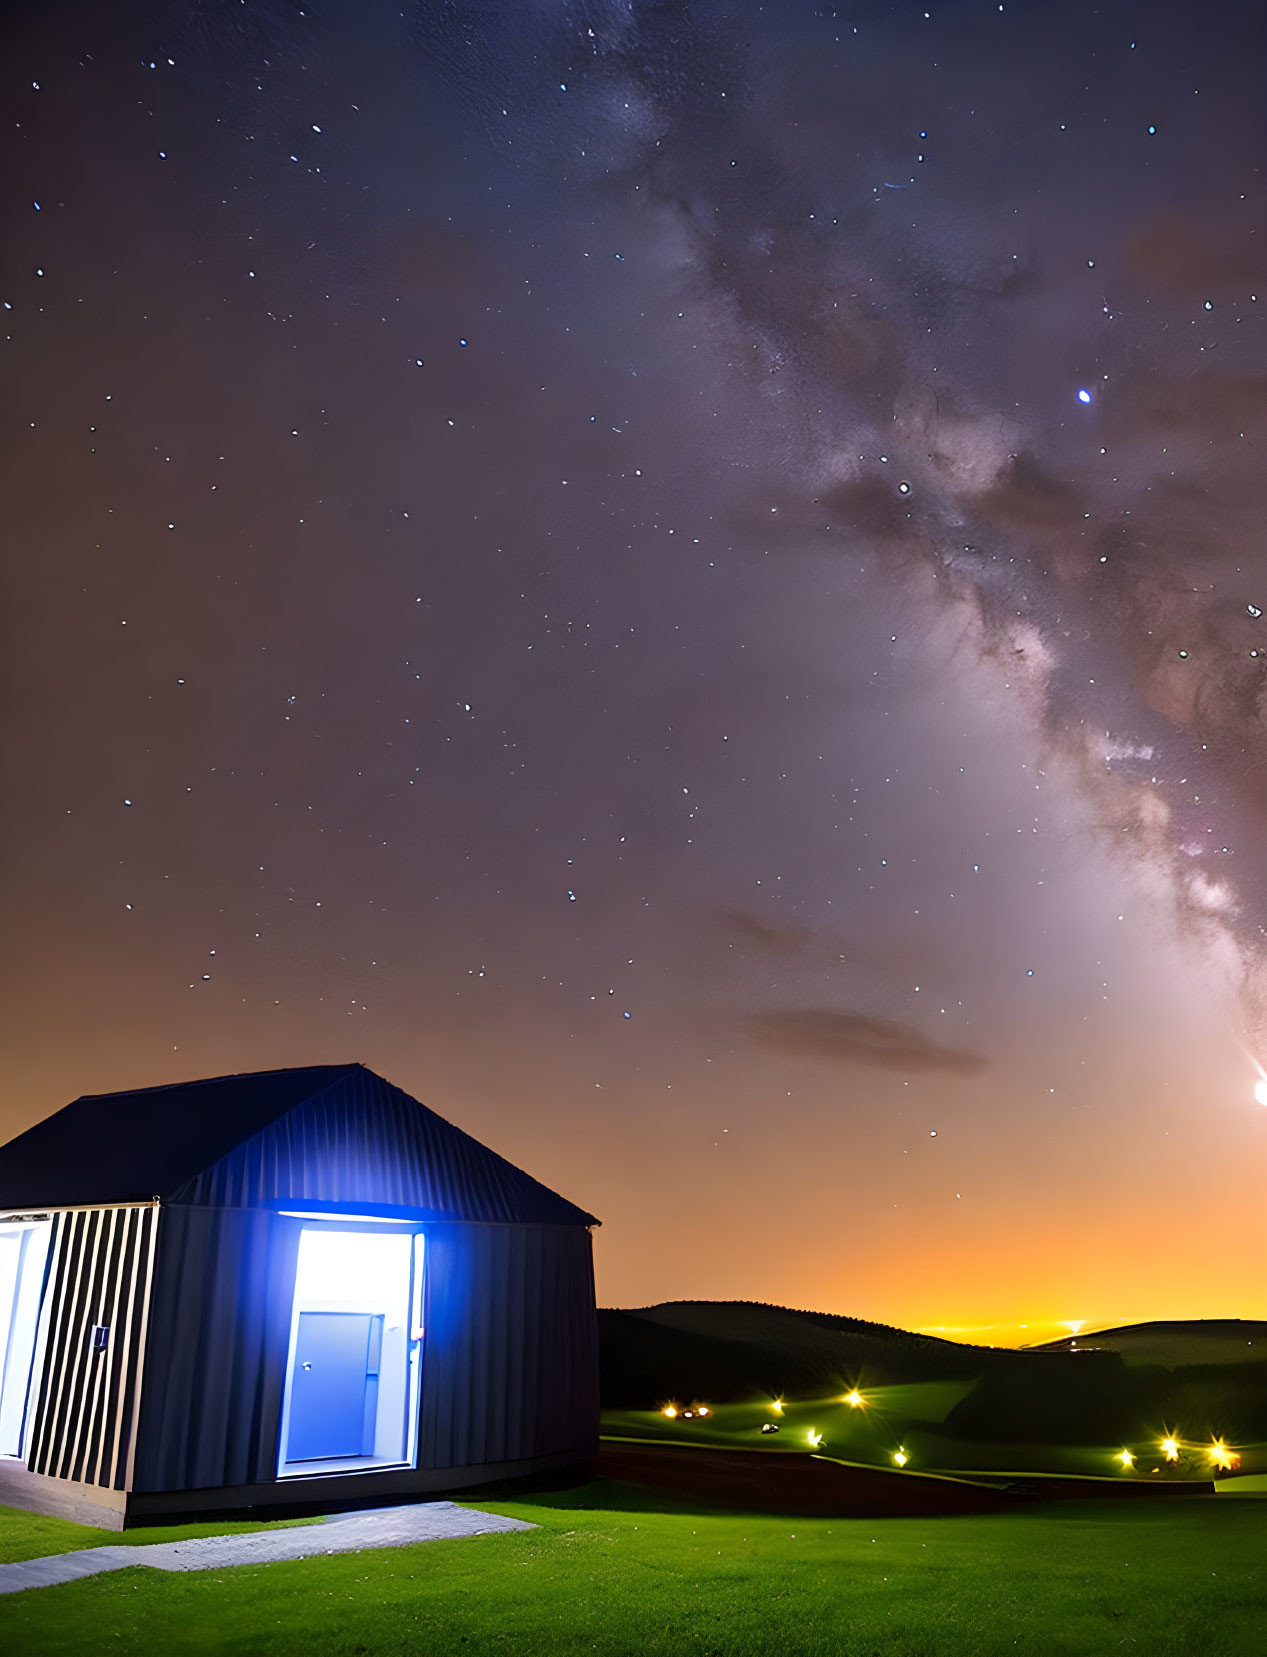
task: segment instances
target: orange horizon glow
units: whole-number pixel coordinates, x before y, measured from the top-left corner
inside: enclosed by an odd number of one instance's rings
[[[1094,1332],[1159,1321],[1216,1320],[1267,1321],[1267,1285],[1258,1267],[1267,1239],[1259,1183],[1267,1154],[1244,1159],[1219,1174],[1220,1224],[1207,1223],[1200,1208],[1176,1222],[1174,1206],[1143,1188],[1127,1196],[1090,1191],[1063,1225],[1056,1192],[1034,1191],[1027,1215],[1012,1198],[969,1235],[938,1237],[939,1215],[922,1212],[884,1228],[883,1216],[874,1237],[852,1245],[848,1270],[816,1246],[813,1205],[807,1201],[795,1227],[782,1228],[782,1256],[774,1259],[762,1239],[725,1236],[720,1203],[705,1212],[697,1226],[670,1225],[671,1239],[655,1237],[637,1264],[613,1258],[608,1270],[606,1225],[595,1237],[600,1305],[633,1309],[670,1301],[747,1301],[869,1320],[960,1343],[1014,1348],[1090,1339]],[[1126,1251],[1134,1238],[1147,1238],[1147,1244]],[[709,1262],[701,1254],[710,1244],[716,1252]]]
[[[600,1304],[633,1308],[680,1300],[749,1301],[870,1320],[967,1344],[1016,1347],[1086,1339],[1095,1331],[1159,1321],[1267,1319],[1267,1283],[1258,1267],[1267,1246],[1267,1218],[1261,1200],[1261,1172],[1267,1165],[1266,1112],[1244,1102],[1243,1082],[1233,1119],[1219,1146],[1168,1117],[1149,1148],[1163,1163],[1124,1189],[1111,1176],[1112,1163],[1085,1166],[1071,1150],[1040,1176],[991,1186],[974,1210],[967,1208],[967,1178],[957,1172],[944,1191],[932,1175],[908,1175],[898,1203],[873,1204],[865,1181],[856,1194],[865,1211],[850,1217],[847,1251],[842,1254],[833,1221],[840,1198],[831,1159],[819,1159],[782,1179],[777,1168],[744,1172],[769,1184],[771,1212],[778,1215],[779,1248],[732,1209],[732,1193],[719,1188],[675,1214],[672,1190],[661,1194],[652,1233],[639,1225],[641,1248],[632,1260],[614,1228],[639,1215],[633,1191],[610,1216],[595,1202],[606,1223],[595,1239]],[[1183,1168],[1185,1186],[1208,1179],[1192,1202],[1178,1200],[1174,1183]],[[850,1135],[842,1128],[842,1157]]]

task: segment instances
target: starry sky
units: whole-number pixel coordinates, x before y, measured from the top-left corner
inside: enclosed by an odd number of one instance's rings
[[[596,1214],[600,1302],[756,1298],[1002,1340],[1048,1337],[1059,1320],[1265,1314],[1267,1112],[1254,1098],[1267,1058],[1267,289],[1260,8],[1058,0],[834,5],[701,0],[211,0],[24,7],[3,25],[3,800],[0,839],[6,1072],[0,1132],[14,1133],[78,1094],[293,1064],[362,1060]]]

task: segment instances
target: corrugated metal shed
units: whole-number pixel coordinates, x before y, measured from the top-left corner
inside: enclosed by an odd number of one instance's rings
[[[80,1099],[0,1149],[0,1213],[51,1218],[42,1325],[32,1360],[27,1473],[43,1485],[61,1480],[127,1516],[280,1501],[314,1481],[332,1501],[351,1487],[398,1496],[581,1465],[594,1453],[598,1435],[597,1342],[590,1216],[360,1064],[258,1073]],[[302,1235],[368,1215],[425,1239],[421,1318],[412,1358],[414,1444],[406,1459],[368,1456],[330,1477],[280,1466]]]
[[[0,1148],[0,1210],[97,1206],[153,1199],[198,1206],[267,1207],[288,1200],[371,1203],[420,1210],[437,1218],[485,1222],[592,1225],[599,1222],[359,1063],[230,1076],[129,1092],[82,1097]]]

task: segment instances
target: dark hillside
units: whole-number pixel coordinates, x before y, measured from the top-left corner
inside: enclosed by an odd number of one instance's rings
[[[1253,1320],[1225,1319],[1190,1319],[1152,1322],[1095,1331],[1083,1330],[1074,1340],[1063,1339],[1029,1349],[1036,1351],[1068,1350],[1071,1346],[1119,1351],[1128,1363],[1160,1364],[1167,1366],[1252,1364],[1267,1361],[1267,1323]]]
[[[672,1396],[706,1398],[720,1403],[739,1402],[778,1389],[771,1377],[784,1372],[777,1356],[758,1346],[669,1328],[631,1312],[599,1309],[598,1316],[600,1352],[600,1386],[603,1408],[652,1408]]]
[[[1159,1365],[1083,1362],[1118,1354],[1071,1354],[1066,1369],[999,1370],[982,1377],[975,1388],[951,1410],[944,1425],[951,1434],[984,1442],[1043,1442],[1072,1445],[1094,1442],[1134,1442],[1143,1426],[1158,1434],[1170,1429],[1193,1441],[1223,1438],[1235,1443],[1260,1442],[1267,1437],[1267,1362],[1256,1364],[1182,1366],[1171,1370]]]
[[[602,1310],[599,1314],[602,1399],[606,1408],[649,1408],[669,1397],[697,1397],[719,1403],[736,1403],[769,1396],[822,1397],[858,1385],[882,1385],[941,1380],[968,1380],[990,1374],[1018,1371],[1031,1378],[1050,1371],[1050,1387],[1056,1391],[1072,1364],[1101,1373],[1122,1368],[1118,1354],[1019,1353],[1006,1349],[967,1346],[862,1320],[745,1302],[676,1302],[632,1311]]]

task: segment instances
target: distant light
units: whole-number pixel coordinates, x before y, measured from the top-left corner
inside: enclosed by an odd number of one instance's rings
[[[810,1445],[811,1449],[817,1449],[823,1441],[823,1434],[811,1428],[807,1433],[807,1439]]]
[[[1088,405],[1092,402],[1092,394],[1087,388],[1080,388],[1076,396],[1081,404]]]
[[[1221,1440],[1216,1440],[1209,1449],[1208,1454],[1213,1464],[1221,1469],[1229,1469],[1233,1464],[1234,1457]]]
[[[907,1463],[909,1458],[903,1448],[899,1448],[893,1455],[893,1459],[896,1465],[903,1468]]]
[[[1255,1100],[1261,1105],[1267,1106],[1267,1079],[1260,1078],[1255,1084],[1254,1093]]]
[[[1177,1441],[1171,1437],[1166,1437],[1161,1443],[1161,1448],[1167,1460],[1172,1462],[1179,1460],[1179,1447]]]
[[[773,1399],[770,1408],[777,1414],[783,1414],[783,1404],[781,1399]]]
[[[1131,1451],[1124,1449],[1117,1457],[1125,1470],[1129,1470],[1133,1465],[1135,1458]]]
[[[679,1414],[676,1406],[671,1403],[663,1407],[661,1412],[667,1419],[674,1419]]]
[[[699,1406],[696,1413],[700,1418],[707,1417],[710,1413],[709,1408],[705,1406]]]
[[[694,1419],[694,1413],[691,1409],[686,1409],[683,1413],[683,1419]]]
[[[855,1388],[845,1395],[843,1401],[853,1408],[864,1407],[865,1402],[859,1391]]]

